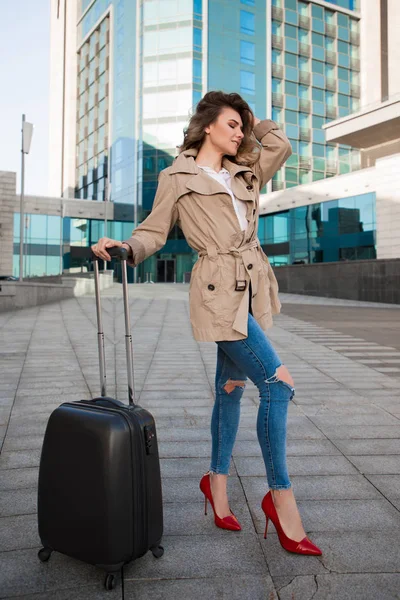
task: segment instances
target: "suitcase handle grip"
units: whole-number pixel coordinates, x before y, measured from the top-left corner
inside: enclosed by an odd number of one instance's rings
[[[115,258],[120,260],[123,261],[128,259],[128,252],[126,248],[115,246],[113,247],[107,248],[107,251],[111,258]],[[98,261],[99,257],[92,251],[91,260],[94,261]]]

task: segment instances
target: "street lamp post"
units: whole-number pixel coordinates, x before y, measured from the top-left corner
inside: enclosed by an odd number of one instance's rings
[[[22,116],[22,127],[21,156],[21,184],[20,207],[20,241],[19,264],[19,281],[23,281],[24,243],[24,187],[25,165],[25,159],[24,155],[29,153],[33,130],[33,124],[29,123],[25,121],[25,113]]]

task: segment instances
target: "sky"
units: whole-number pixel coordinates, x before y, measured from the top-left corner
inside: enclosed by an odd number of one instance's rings
[[[30,152],[25,158],[25,193],[33,195],[48,195],[48,189],[49,81],[50,64],[49,60],[50,46],[50,6],[51,0],[0,0],[0,171],[17,171],[17,191],[20,191],[21,147],[21,128],[22,114],[25,113],[27,121],[35,124]]]

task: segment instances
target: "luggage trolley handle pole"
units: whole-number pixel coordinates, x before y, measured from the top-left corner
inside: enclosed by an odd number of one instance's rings
[[[121,261],[122,271],[122,279],[125,323],[125,339],[127,366],[129,405],[135,405],[133,359],[132,340],[130,319],[127,275],[127,263],[128,253],[126,249],[121,247],[106,248],[110,256]],[[96,255],[92,254],[92,259],[94,263],[95,284],[96,304],[98,328],[98,343],[99,353],[101,396],[106,396],[106,374],[105,365],[104,336],[101,313],[98,258]]]

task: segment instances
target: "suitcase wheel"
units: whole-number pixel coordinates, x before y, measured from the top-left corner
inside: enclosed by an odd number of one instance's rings
[[[110,591],[116,588],[117,582],[117,577],[112,573],[108,573],[105,579],[104,586],[107,591]]]
[[[151,548],[150,549],[152,553],[155,558],[159,558],[163,556],[164,552],[164,548],[161,546],[155,546]]]
[[[52,549],[45,547],[38,552],[38,556],[41,562],[47,562],[49,559],[52,553]]]

